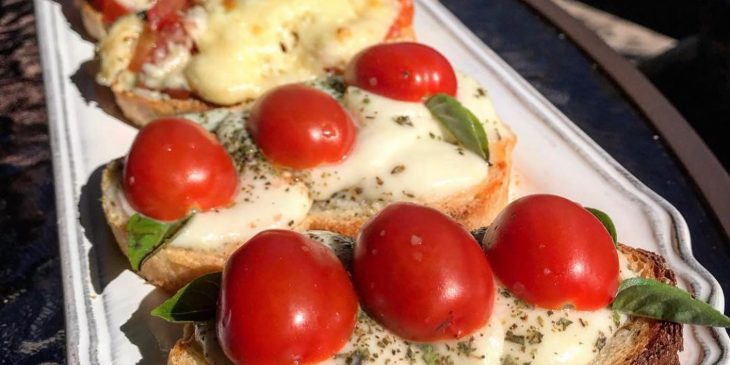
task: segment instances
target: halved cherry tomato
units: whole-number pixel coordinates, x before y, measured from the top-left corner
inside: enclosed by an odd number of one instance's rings
[[[200,126],[189,120],[177,118],[167,118],[154,121],[140,130],[134,141],[126,159],[123,177],[123,190],[128,201],[135,210],[149,217],[163,221],[181,219],[193,209],[203,211],[228,205],[232,200],[238,184],[238,177],[231,158],[215,137]]]
[[[345,80],[347,84],[356,86],[374,93],[394,99],[405,101],[418,101],[438,93],[444,93],[455,96],[457,88],[457,82],[455,73],[449,61],[435,49],[419,43],[409,42],[387,43],[375,45],[360,52],[349,63],[345,72]]]
[[[290,84],[273,89],[260,98],[252,108],[248,126],[256,143],[266,157],[276,164],[298,169],[309,168],[325,163],[335,163],[344,159],[353,146],[356,132],[356,128],[349,115],[339,103],[329,95],[313,88],[299,84]]]
[[[429,342],[444,339],[460,338],[468,335],[486,324],[492,312],[495,291],[493,275],[488,262],[478,243],[462,226],[447,216],[434,209],[409,203],[396,203],[387,207],[364,226],[355,246],[353,261],[353,270],[356,286],[364,306],[371,316],[396,334],[409,340]]]
[[[400,38],[403,35],[401,30],[412,25],[414,13],[413,0],[399,0],[400,11],[394,22],[391,26],[387,34],[385,39],[388,40]]]
[[[506,207],[493,222],[484,238],[487,254],[497,277],[510,291],[527,302],[543,308],[556,309],[569,305],[579,310],[593,310],[606,307],[614,296],[619,284],[619,271],[617,251],[608,232],[598,219],[580,205],[561,197],[552,195],[532,195],[518,199]]]
[[[117,0],[95,0],[91,3],[93,7],[102,13],[102,21],[106,23],[112,23],[119,17],[130,13],[132,10],[128,8]]]
[[[228,260],[224,268],[217,320],[217,332],[223,352],[236,364],[256,365],[261,364],[310,364],[333,357],[347,342],[355,326],[358,304],[356,295],[347,273],[341,263],[331,250],[321,244],[295,232],[282,230],[269,230],[258,234],[236,251]]]
[[[182,12],[190,6],[188,0],[157,0],[154,6],[147,11],[147,22],[149,23],[152,30],[157,30],[174,23],[179,23],[182,17]]]
[[[189,4],[187,0],[158,0],[153,7],[147,11],[147,20],[143,31],[138,41],[132,58],[127,68],[133,72],[139,72],[145,63],[150,63],[155,64],[157,60],[162,59],[168,54],[168,49],[172,44],[183,45],[191,50],[193,44],[186,31],[183,24],[183,11],[188,8]]]

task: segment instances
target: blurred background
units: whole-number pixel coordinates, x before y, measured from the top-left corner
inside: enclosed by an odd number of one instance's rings
[[[612,48],[635,64],[638,68],[674,105],[700,135],[721,161],[726,170],[730,170],[730,144],[724,140],[728,135],[725,123],[730,123],[730,0],[700,0],[696,1],[672,0],[552,0],[558,5],[590,28]]]

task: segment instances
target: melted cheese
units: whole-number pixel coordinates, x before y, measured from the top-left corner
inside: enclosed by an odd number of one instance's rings
[[[305,219],[312,203],[305,185],[268,173],[258,174],[242,173],[239,180],[241,187],[230,207],[198,213],[175,235],[169,245],[173,247],[201,250],[219,250],[227,245],[244,242],[265,229],[291,229]],[[122,190],[118,189],[114,194],[115,200],[126,214],[130,216],[137,213],[129,204]]]
[[[147,87],[153,89],[165,89],[188,90],[188,84],[182,73],[189,61],[191,56],[187,47],[179,44],[171,44],[167,50],[167,55],[158,62],[153,64],[149,63],[144,64],[139,75],[139,80]]]
[[[107,36],[100,41],[98,47],[98,53],[101,55],[100,60],[100,71],[97,76],[97,82],[103,85],[109,86],[118,81],[127,87],[131,87],[133,83],[133,76],[129,72],[125,72],[132,58],[138,39],[144,28],[144,24],[141,19],[134,14],[130,14],[121,18],[114,23],[110,29]]]
[[[328,365],[366,364],[371,365],[425,365],[442,364],[487,365],[519,365],[523,364],[538,365],[587,365],[592,361],[619,327],[627,320],[627,316],[615,314],[607,309],[589,312],[568,310],[550,311],[528,306],[513,297],[503,289],[498,289],[491,320],[480,329],[462,339],[435,342],[426,344],[407,341],[393,334],[363,313],[359,314],[356,326],[350,339],[340,352],[332,358],[320,363]],[[196,338],[204,347],[207,360],[212,364],[229,364],[216,339],[212,324],[197,324],[196,329]]]
[[[342,67],[359,50],[382,40],[396,16],[397,6],[396,1],[358,0],[345,1],[339,0],[238,0],[232,9],[228,9],[216,1],[205,2],[209,14],[206,29],[195,40],[198,51],[192,58],[184,73],[192,89],[205,100],[222,105],[232,105],[260,95],[263,91],[280,84],[304,80],[320,74],[327,68]]]
[[[280,228],[289,228],[304,219],[311,206],[311,202],[306,187],[300,183],[294,183],[274,175],[270,175],[263,178],[244,173],[240,178],[241,189],[234,200],[233,204],[230,208],[219,209],[197,214],[183,227],[169,244],[174,247],[210,250],[217,249],[228,243],[239,243],[244,242],[262,230]]]
[[[596,356],[613,334],[626,320],[627,316],[615,314],[607,309],[589,312],[569,310],[552,311],[531,307],[516,299],[499,287],[490,321],[477,331],[461,339],[435,342],[426,344],[407,341],[393,334],[362,312],[358,316],[357,324],[349,341],[334,357],[320,363],[328,365],[348,365],[352,364],[393,365],[401,364],[416,365],[450,364],[479,365],[519,365],[528,363],[532,365],[558,364],[563,365],[587,365]],[[204,347],[207,359],[212,364],[228,364],[229,362],[220,348],[211,325],[196,325],[196,338]]]
[[[557,310],[553,311],[529,306],[516,299],[504,289],[498,289],[492,318],[500,321],[507,330],[504,334],[505,343],[501,363],[506,364],[521,364],[528,363],[532,365],[555,364],[588,364],[604,346],[607,341],[626,319],[626,316],[604,309],[595,311]]]
[[[479,156],[454,144],[445,141],[450,136],[432,116],[427,107],[422,102],[403,102],[384,97],[350,86],[344,96],[344,103],[358,125],[358,130],[355,145],[349,156],[340,163],[311,169],[307,178],[315,200],[328,199],[336,193],[347,190],[358,200],[415,201],[426,203],[443,199],[468,190],[476,186],[487,178],[488,164]],[[501,133],[506,133],[497,116],[491,103],[475,80],[459,74],[457,99],[470,109],[483,124],[490,140],[495,141]]]
[[[195,249],[219,249],[227,244],[244,242],[262,230],[280,228],[293,228],[305,218],[311,207],[312,202],[306,185],[277,172],[264,160],[260,157],[244,127],[245,121],[244,115],[222,111],[197,115],[187,115],[187,117],[196,120],[203,125],[215,123],[217,137],[234,159],[237,169],[241,172],[239,180],[240,190],[230,207],[197,214],[183,227],[170,244],[171,246]]]

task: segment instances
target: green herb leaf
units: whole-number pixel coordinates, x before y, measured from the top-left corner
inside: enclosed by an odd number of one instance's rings
[[[135,213],[129,220],[127,224],[128,242],[128,256],[131,266],[135,271],[139,271],[143,262],[164,246],[185,224],[194,215],[192,214],[185,218],[174,222],[162,222],[145,217]]]
[[[730,327],[730,319],[706,303],[693,298],[690,294],[678,288],[660,282],[656,280],[641,278],[633,278],[622,281],[617,294],[612,303],[612,309],[636,316],[681,323],[719,327]]]
[[[585,209],[595,216],[604,226],[607,230],[613,241],[615,246],[618,247],[617,236],[616,228],[609,215],[602,211],[594,208],[585,207]]]
[[[441,93],[430,98],[426,103],[427,107],[436,120],[440,122],[464,147],[477,154],[488,161],[489,159],[489,152],[487,136],[482,125],[474,114],[466,108],[456,99],[446,94]]]
[[[177,323],[209,321],[214,319],[216,314],[217,302],[221,286],[222,272],[216,272],[201,276],[191,282],[182,288],[173,296],[151,311],[152,316],[156,316],[168,321]]]

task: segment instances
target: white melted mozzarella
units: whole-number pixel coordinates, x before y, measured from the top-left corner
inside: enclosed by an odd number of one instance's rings
[[[221,110],[210,113],[185,115],[186,117],[195,120],[203,125],[214,123],[217,136],[230,155],[234,157],[236,166],[241,173],[239,179],[239,190],[231,206],[197,214],[185,225],[173,239],[170,245],[176,247],[213,250],[218,249],[229,243],[243,243],[257,233],[266,229],[285,228],[293,228],[305,218],[313,203],[306,185],[277,172],[265,161],[258,156],[251,140],[244,127],[245,123],[244,115]]]
[[[503,365],[521,364],[542,365],[555,364],[576,365],[589,364],[612,335],[626,320],[626,316],[604,309],[594,311],[560,310],[548,310],[529,306],[516,299],[504,289],[498,289],[492,319],[500,321],[507,330],[504,334],[504,351],[500,359]]]
[[[351,338],[342,350],[337,355],[321,364],[332,365],[347,365],[355,363],[354,360],[359,359],[361,364],[385,365],[394,364],[422,365],[443,364],[485,365],[494,364],[499,364],[499,358],[504,346],[504,329],[499,321],[492,321],[470,335],[458,340],[441,341],[427,344],[407,341],[393,334],[363,313],[360,313],[356,327]]]
[[[134,14],[130,14],[119,18],[112,26],[109,30],[108,35],[101,40],[98,45],[98,53],[101,55],[100,60],[100,70],[97,76],[97,82],[103,85],[109,86],[116,82],[119,82],[130,88],[134,81],[134,77],[126,71],[134,53],[138,39],[144,28],[144,24],[142,20]]]
[[[616,314],[606,309],[589,312],[569,310],[550,311],[527,306],[499,287],[495,300],[493,313],[489,322],[474,333],[457,340],[440,341],[426,344],[407,341],[393,334],[363,313],[359,314],[357,324],[350,339],[340,352],[332,358],[320,363],[326,365],[347,365],[356,364],[379,365],[427,365],[442,364],[487,365],[549,365],[588,365],[613,334],[626,320],[625,316]],[[205,334],[196,338],[204,347],[208,361],[212,364],[229,364],[215,337],[215,333],[209,325],[198,325],[197,332]]]
[[[488,164],[478,155],[454,144],[445,142],[450,136],[433,117],[423,102],[407,102],[391,99],[350,86],[344,95],[344,104],[351,114],[358,127],[355,145],[347,158],[340,163],[313,168],[308,176],[314,199],[319,200],[328,199],[336,193],[347,189],[357,191],[357,198],[370,200],[401,201],[408,200],[426,203],[439,200],[474,187],[487,178]],[[484,94],[480,95],[481,89],[476,81],[465,76],[458,75],[459,88],[457,99],[470,109],[483,124],[490,139],[497,138],[501,125],[491,104]]]
[[[293,183],[281,177],[274,175],[269,175],[262,179],[257,178],[251,174],[243,173],[240,179],[241,188],[234,200],[233,205],[227,208],[217,209],[197,214],[183,227],[169,244],[174,247],[209,250],[217,249],[228,243],[238,243],[246,241],[257,233],[266,229],[289,228],[304,219],[311,207],[311,203],[306,186],[300,183]]]
[[[167,55],[155,64],[147,63],[143,65],[138,79],[146,86],[152,89],[165,89],[188,90],[187,80],[183,76],[182,72],[189,61],[191,56],[187,47],[180,44],[172,44],[166,49]]]
[[[323,73],[327,69],[344,67],[347,61],[361,49],[383,40],[398,11],[397,1],[359,0],[242,0],[234,1],[232,6],[225,6],[219,1],[214,0],[203,3],[209,13],[206,29],[194,38],[198,51],[192,58],[185,72],[192,90],[205,100],[222,105],[232,105],[257,96],[273,86],[305,80]]]

